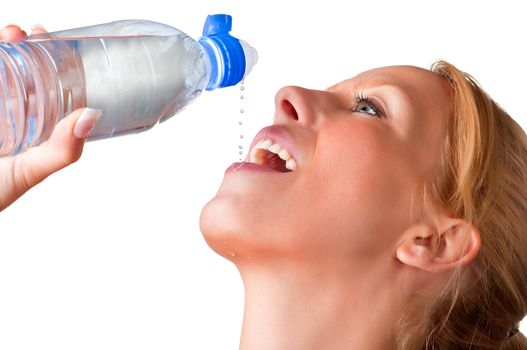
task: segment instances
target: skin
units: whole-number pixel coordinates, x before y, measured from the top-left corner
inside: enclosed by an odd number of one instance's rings
[[[42,144],[16,156],[0,158],[0,212],[10,205],[31,188],[53,173],[77,161],[81,156],[85,140],[96,121],[95,119],[79,121],[84,109],[79,109],[64,118],[58,123],[49,139]],[[16,25],[9,25],[0,30],[0,40],[15,42],[26,39],[28,34]],[[35,28],[31,34],[42,33],[46,31],[41,28]]]
[[[425,217],[417,221],[410,216],[413,197],[420,184],[431,174],[438,163],[448,121],[451,116],[451,92],[447,82],[430,71],[410,66],[395,66],[371,70],[321,91],[292,87],[283,88],[276,95],[274,125],[288,134],[293,140],[298,169],[286,173],[257,171],[242,163],[227,171],[217,194],[203,209],[200,220],[201,231],[211,248],[234,263],[240,271],[246,294],[240,349],[394,349],[395,327],[402,316],[409,313],[408,322],[418,325],[422,320],[425,305],[439,295],[455,265],[468,266],[480,250],[479,231],[459,218],[452,217],[443,208],[436,208]],[[383,112],[380,118],[366,102],[357,103],[353,97],[358,93],[367,96]]]

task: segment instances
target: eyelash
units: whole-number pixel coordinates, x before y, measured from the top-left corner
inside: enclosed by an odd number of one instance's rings
[[[372,99],[367,96],[366,96],[361,92],[357,92],[354,96],[354,105],[352,109],[353,112],[356,112],[366,114],[380,118],[383,118],[384,116],[381,109],[380,109]],[[362,112],[357,109],[360,103],[366,103],[370,108],[374,110],[375,114],[373,114]]]

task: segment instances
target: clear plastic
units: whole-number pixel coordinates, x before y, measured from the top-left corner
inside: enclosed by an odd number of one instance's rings
[[[86,106],[100,109],[104,112],[88,139],[97,139],[143,131],[172,116],[181,110],[205,89],[210,77],[210,62],[200,44],[182,32],[169,26],[149,21],[128,20],[46,34],[31,36],[28,40],[17,43],[0,42],[0,156],[12,155],[39,144],[48,139],[54,127],[59,120],[75,109]]]

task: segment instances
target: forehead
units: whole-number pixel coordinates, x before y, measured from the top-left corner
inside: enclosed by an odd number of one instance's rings
[[[384,85],[395,87],[410,95],[422,95],[432,93],[445,93],[449,91],[449,86],[445,79],[435,73],[425,69],[413,66],[388,66],[366,71],[350,79],[345,80],[329,88],[328,90],[351,89],[366,87],[372,87]]]

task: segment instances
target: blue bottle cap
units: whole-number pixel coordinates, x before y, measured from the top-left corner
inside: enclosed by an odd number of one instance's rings
[[[246,60],[242,46],[238,39],[229,34],[232,28],[232,16],[224,14],[208,15],[203,31],[203,36],[199,39],[199,43],[203,46],[210,59],[211,65],[211,78],[207,90],[235,85],[243,79],[246,69]]]

